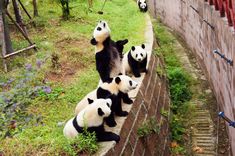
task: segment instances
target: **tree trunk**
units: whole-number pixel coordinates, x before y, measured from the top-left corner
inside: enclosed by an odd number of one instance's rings
[[[10,37],[8,25],[5,14],[6,10],[6,6],[5,1],[0,0],[0,42],[2,39],[2,43],[0,44],[2,49],[2,54],[4,55],[12,53],[13,51],[12,45]]]
[[[88,0],[88,5],[89,9],[92,8],[93,4],[93,0]]]
[[[37,4],[37,0],[33,0],[33,4],[34,12],[34,17],[40,16],[38,14]]]
[[[63,16],[62,14],[63,19],[68,20],[69,18],[70,13],[69,6],[69,0],[60,0],[62,8]]]
[[[23,22],[23,18],[22,18],[20,10],[18,6],[18,4],[16,0],[12,0],[14,10],[16,21],[24,31],[27,35],[27,31],[25,26]]]

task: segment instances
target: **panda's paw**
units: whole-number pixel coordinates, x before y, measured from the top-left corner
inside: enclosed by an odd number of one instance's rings
[[[126,111],[122,111],[122,112],[115,114],[122,117],[124,117],[128,115],[128,112]]]
[[[120,136],[116,134],[113,135],[113,140],[116,141],[117,144],[120,140]]]
[[[118,124],[114,121],[108,121],[107,119],[106,124],[110,127],[114,127]]]
[[[132,104],[133,102],[133,100],[132,100],[129,98],[122,101],[126,104]]]
[[[142,76],[138,73],[139,74],[134,74],[135,77],[138,78]]]
[[[148,71],[146,68],[144,71],[147,75]]]

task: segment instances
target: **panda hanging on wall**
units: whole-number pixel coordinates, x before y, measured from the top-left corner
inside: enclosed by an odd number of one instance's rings
[[[99,21],[99,22],[95,28],[93,33],[93,37],[90,42],[91,42],[91,44],[95,46],[95,50],[96,56],[95,54],[96,64],[96,68],[99,74],[102,81],[105,82],[110,82],[113,77],[117,76],[122,73],[123,73],[122,66],[122,51],[124,47],[124,45],[129,41],[127,40],[122,40],[115,42],[111,40],[110,33],[111,32],[107,22],[103,21]]]
[[[148,8],[146,1],[147,0],[137,0],[137,3],[139,8],[141,12],[147,12]]]
[[[89,133],[95,132],[96,134],[97,141],[114,141],[119,142],[120,138],[120,136],[114,133],[105,131],[104,124],[104,118],[108,117],[110,115],[111,111],[112,102],[111,99],[97,99],[91,102],[93,103],[89,105],[74,117],[69,120],[65,125],[63,132],[65,137],[70,138],[74,138],[79,134],[84,132],[84,127]]]
[[[143,44],[140,46],[132,46],[129,52],[124,55],[123,62],[124,73],[126,74],[129,73],[133,74],[135,77],[139,77],[141,76],[140,73],[143,72],[147,73],[147,51],[145,49],[145,45]]]
[[[122,106],[121,101],[122,99],[124,103],[129,104],[133,103],[133,101],[127,96],[126,96],[128,92],[136,88],[138,84],[128,76],[126,75],[121,75],[114,78],[113,78],[112,82],[106,82],[101,84],[98,88],[91,92],[86,95],[77,105],[75,110],[75,114],[79,114],[82,110],[91,104],[92,104],[93,100],[101,98],[105,98],[109,97],[112,101],[111,112],[110,116],[105,119],[106,123],[109,127],[113,127],[116,126],[116,122],[114,118],[114,114],[118,116],[127,116],[128,112],[122,110]]]

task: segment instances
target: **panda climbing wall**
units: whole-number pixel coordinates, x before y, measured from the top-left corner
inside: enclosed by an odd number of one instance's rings
[[[145,49],[145,45],[143,44],[140,46],[132,46],[130,51],[124,55],[123,62],[124,73],[126,74],[129,73],[133,74],[135,77],[139,77],[141,76],[140,73],[143,72],[147,73],[147,68],[146,70],[147,62],[147,51]]]
[[[111,98],[113,103],[111,109],[111,114],[106,120],[106,122],[109,127],[113,127],[117,125],[114,119],[114,114],[118,116],[127,116],[128,112],[122,110],[121,100],[127,104],[130,104],[134,102],[127,96],[128,92],[136,88],[138,84],[134,81],[128,76],[124,75],[121,75],[114,78],[113,77],[111,82],[106,82],[102,84],[95,90],[91,92],[78,103],[75,110],[75,114],[77,114],[81,111],[88,106],[92,104],[93,100],[99,98],[107,98],[107,97]]]
[[[110,81],[111,81],[111,78],[117,76],[121,73],[123,73],[122,66],[122,57],[121,59],[123,47],[128,41],[128,40],[119,41],[115,42],[111,40],[110,32],[111,32],[107,22],[103,21],[100,21],[95,28],[93,33],[93,37],[90,41],[92,45],[96,45],[95,46],[96,57],[95,55],[96,63],[96,68],[99,73],[100,77],[103,82]]]
[[[89,105],[73,118],[68,121],[65,126],[63,132],[65,137],[70,138],[75,138],[78,134],[83,132],[84,130],[83,128],[86,126],[88,132],[94,132],[96,133],[97,141],[114,141],[119,142],[120,138],[117,134],[110,132],[106,132],[104,128],[104,118],[109,116],[111,112],[111,109],[112,103],[111,99],[97,99],[90,105]]]
[[[141,12],[147,12],[148,8],[147,5],[146,0],[137,0],[137,4]]]

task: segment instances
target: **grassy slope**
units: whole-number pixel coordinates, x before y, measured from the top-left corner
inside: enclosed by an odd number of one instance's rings
[[[178,46],[179,42],[176,37],[171,30],[158,21],[154,21],[154,30],[158,40],[161,47],[160,47],[155,50],[155,54],[159,55],[165,59],[166,65],[167,77],[168,75],[170,89],[171,93],[171,103],[172,117],[170,125],[171,129],[171,137],[172,141],[171,148],[172,155],[188,155],[188,151],[190,147],[188,138],[189,132],[189,125],[192,118],[194,109],[191,103],[191,99],[198,95],[198,93],[193,92],[196,81],[189,72],[185,69],[183,64],[180,59],[181,59],[177,54],[181,50]]]
[[[102,2],[98,0],[94,0],[93,12],[89,12],[87,8],[87,4],[85,0],[72,0],[70,6],[74,8],[71,11],[72,18],[68,21],[61,21],[60,17],[61,13],[61,8],[50,0],[39,0],[39,11],[40,17],[36,19],[38,25],[43,26],[36,28],[30,28],[29,33],[34,42],[39,46],[39,52],[24,59],[21,57],[16,57],[11,65],[15,69],[6,75],[1,73],[0,80],[2,81],[21,73],[22,68],[16,68],[16,66],[24,66],[25,62],[31,62],[35,67],[35,60],[39,58],[42,59],[51,55],[55,51],[59,56],[61,63],[70,63],[69,67],[76,63],[76,74],[68,79],[64,79],[59,82],[55,81],[51,83],[52,89],[58,87],[62,87],[65,93],[61,95],[55,100],[47,100],[40,98],[36,98],[27,109],[28,113],[38,114],[42,116],[43,125],[36,126],[32,125],[22,131],[12,138],[1,140],[0,145],[0,149],[7,155],[33,155],[37,154],[42,155],[69,154],[74,153],[70,145],[70,141],[64,138],[62,131],[63,127],[58,127],[56,123],[65,121],[73,116],[75,104],[90,91],[96,87],[99,78],[94,66],[94,48],[89,43],[93,30],[98,20],[104,19],[108,22],[112,32],[112,38],[115,40],[128,38],[129,42],[125,49],[126,52],[132,45],[143,43],[144,29],[145,24],[144,15],[139,12],[134,1],[124,0],[117,0],[107,1],[104,11],[104,16],[96,13],[102,7]],[[51,71],[50,64],[50,59],[47,60],[41,71],[38,72],[38,79],[45,78],[45,73]],[[25,43],[20,41],[20,37],[17,37],[14,42],[16,47],[22,47]],[[24,1],[29,10],[32,10],[31,5]]]

